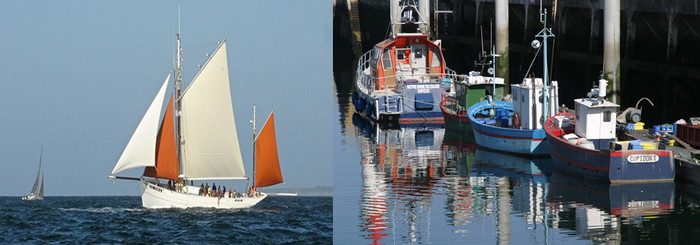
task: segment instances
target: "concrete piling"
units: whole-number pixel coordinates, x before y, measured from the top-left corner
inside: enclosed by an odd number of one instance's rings
[[[496,41],[496,54],[500,55],[496,62],[496,75],[504,78],[505,82],[504,93],[509,95],[509,78],[508,74],[509,56],[509,33],[508,29],[509,15],[509,0],[495,0],[495,17],[496,31],[495,35]]]
[[[604,78],[609,81],[610,85],[607,89],[607,94],[611,95],[610,100],[615,103],[620,103],[620,60],[620,9],[620,0],[605,0],[604,13],[604,66],[603,68]]]

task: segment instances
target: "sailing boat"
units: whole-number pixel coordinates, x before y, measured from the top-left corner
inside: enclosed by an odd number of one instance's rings
[[[228,209],[252,207],[265,198],[268,194],[257,191],[257,188],[274,185],[283,182],[278,160],[274,127],[274,114],[270,114],[265,124],[257,137],[255,133],[255,114],[253,119],[254,157],[254,183],[247,193],[234,193],[229,197],[228,193],[221,195],[211,194],[197,186],[187,185],[191,180],[218,180],[247,179],[243,164],[233,112],[228,73],[226,39],[222,41],[186,89],[181,93],[182,76],[180,38],[178,33],[175,72],[174,94],[170,97],[166,111],[160,121],[159,118],[166,88],[170,79],[169,74],[135,131],[109,177],[111,179],[140,180],[143,208],[184,208],[195,207],[224,208]],[[115,176],[118,172],[139,167],[146,167],[141,178]],[[160,183],[166,180],[168,184]]]
[[[39,168],[40,169],[38,169],[36,178],[32,189],[29,195],[25,196],[22,197],[22,200],[43,200],[44,192],[44,177],[42,169],[43,145],[42,144],[40,155]],[[39,178],[40,176],[41,174],[41,179]]]

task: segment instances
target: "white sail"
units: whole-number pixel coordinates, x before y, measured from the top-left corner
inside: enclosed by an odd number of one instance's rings
[[[44,195],[44,177],[43,172],[42,170],[41,181],[40,190],[38,196],[39,199],[43,199]]]
[[[30,193],[30,195],[36,196],[38,193],[38,189],[40,182],[40,176],[42,172],[42,165],[43,149],[43,145],[41,146],[40,157],[39,166],[34,184]],[[42,182],[43,180],[43,174],[42,177]]]
[[[152,103],[134,132],[117,163],[111,173],[112,175],[125,170],[138,167],[155,166],[155,150],[156,140],[162,107],[166,89],[170,77],[170,73],[165,80],[161,88],[155,97]]]
[[[225,39],[202,68],[181,97],[182,151],[182,173],[189,179],[237,179],[246,178],[238,139],[231,98],[228,71],[226,45]]]

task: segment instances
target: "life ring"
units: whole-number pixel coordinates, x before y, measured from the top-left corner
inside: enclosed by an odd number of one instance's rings
[[[514,112],[512,115],[512,122],[513,128],[518,129],[519,129],[521,125],[520,124],[520,119],[518,114]]]

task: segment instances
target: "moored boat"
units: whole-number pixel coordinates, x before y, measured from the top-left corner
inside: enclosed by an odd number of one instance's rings
[[[604,100],[607,82],[601,78],[599,82],[599,88],[592,89],[588,98],[575,99],[575,114],[563,112],[549,118],[545,124],[545,130],[549,147],[554,164],[555,169],[586,177],[615,183],[644,182],[661,182],[674,180],[675,170],[673,161],[674,155],[672,151],[666,150],[662,143],[651,141],[617,141],[616,136],[616,112],[620,105]]]
[[[544,121],[558,110],[558,85],[555,80],[548,84],[547,54],[547,38],[554,36],[546,26],[546,21],[544,21],[544,29],[535,37],[543,37],[544,43],[541,47],[538,40],[533,41],[533,48],[543,48],[544,69],[543,74],[544,79],[536,78],[524,78],[521,84],[511,84],[512,95],[502,101],[496,100],[492,97],[471,106],[467,112],[477,144],[487,148],[499,151],[530,156],[547,156],[549,152],[543,127]],[[546,14],[541,12],[541,18],[545,18]]]
[[[428,4],[420,4],[420,10],[413,1],[399,1],[391,0],[391,37],[375,45],[373,49],[361,56],[358,62],[356,74],[355,91],[352,95],[352,102],[356,111],[375,121],[397,121],[401,124],[444,123],[444,119],[439,106],[445,83],[450,84],[451,78],[457,75],[446,67],[439,41],[431,41],[428,34],[427,21],[428,17],[423,15],[428,12]],[[413,27],[417,32],[407,32]]]
[[[445,127],[450,130],[457,131],[463,133],[472,134],[472,130],[469,117],[467,113],[468,108],[475,104],[484,100],[487,95],[493,95],[496,100],[503,99],[504,89],[504,78],[483,76],[480,71],[472,71],[467,74],[464,79],[459,79],[452,84],[453,89],[444,95],[440,104],[440,108],[445,119]]]

